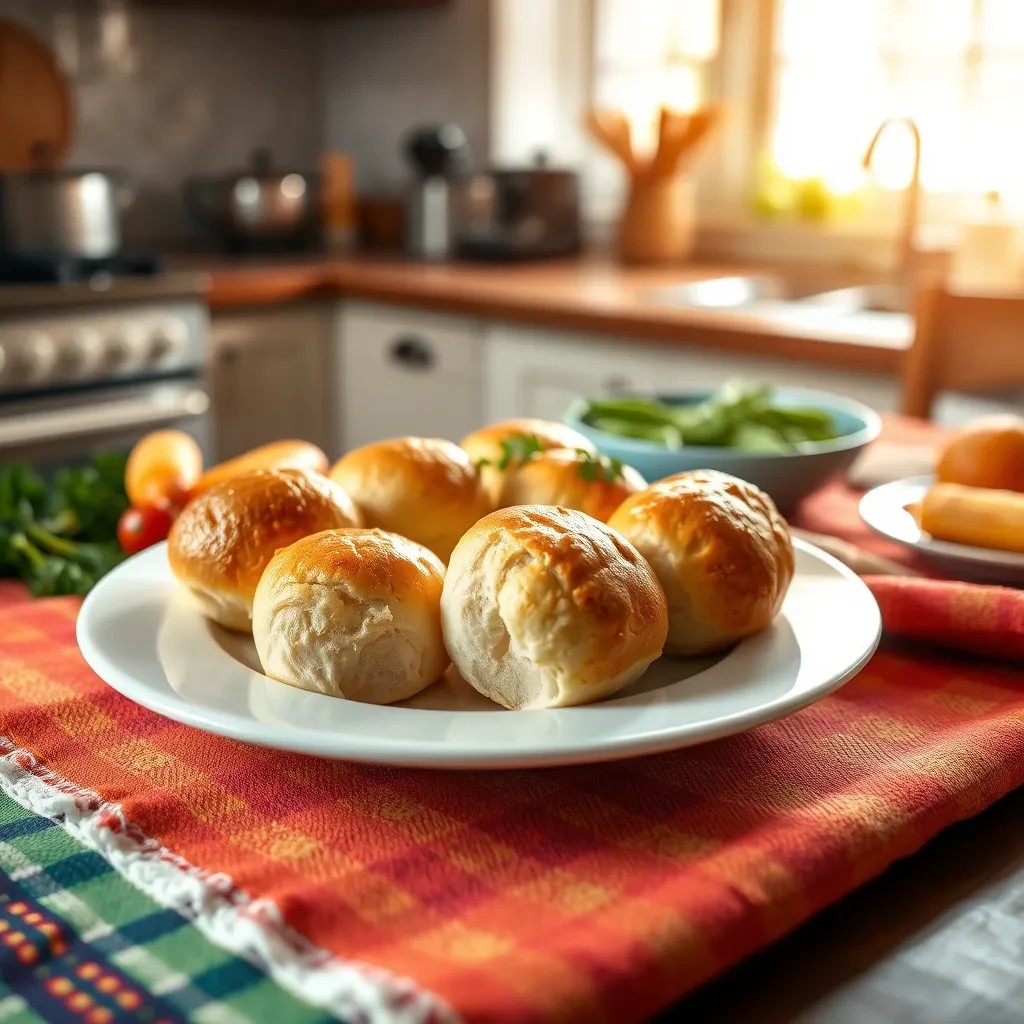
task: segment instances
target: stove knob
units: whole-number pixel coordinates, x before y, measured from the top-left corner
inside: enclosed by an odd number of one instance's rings
[[[139,360],[143,353],[144,340],[138,330],[126,329],[114,333],[107,338],[103,362],[105,366],[113,370],[124,370]]]
[[[151,359],[155,361],[161,361],[180,354],[188,341],[188,328],[183,320],[176,318],[168,318],[160,323],[151,333],[149,341],[149,354]]]
[[[103,361],[104,344],[102,336],[97,329],[89,327],[81,327],[74,332],[68,344],[62,349],[60,362],[65,372],[72,376],[83,377],[91,375]]]
[[[47,334],[41,331],[36,331],[24,337],[9,353],[10,366],[6,375],[19,384],[36,384],[44,382],[53,371],[58,359],[58,351],[54,340]]]

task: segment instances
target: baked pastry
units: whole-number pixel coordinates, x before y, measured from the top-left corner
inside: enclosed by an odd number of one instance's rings
[[[483,489],[479,473],[464,450],[449,441],[429,438],[403,437],[369,444],[348,453],[330,469],[330,476],[350,494],[363,514],[365,525],[398,533],[424,545],[445,562],[463,532],[494,507]]]
[[[212,467],[203,474],[190,490],[191,497],[200,494],[216,485],[243,474],[257,470],[284,469],[301,469],[320,474],[326,473],[329,463],[327,456],[321,449],[309,442],[298,440],[282,440],[258,447]]]
[[[630,541],[650,563],[667,595],[669,614],[667,652],[688,655],[718,652],[740,639],[766,628],[777,614],[793,576],[794,562],[788,527],[769,497],[755,486],[724,473],[710,470],[697,470],[669,476],[625,500],[608,523]]]
[[[647,481],[631,466],[616,467],[612,464],[577,451],[566,449],[552,449],[531,456],[526,461],[512,467],[505,473],[499,496],[499,507],[528,504],[556,505],[579,510],[604,523],[627,497],[644,489]]]
[[[666,599],[649,565],[628,542],[596,520],[577,511],[547,506],[518,506],[493,512],[470,528],[453,550],[440,603],[445,643],[456,669],[478,691],[507,708],[550,708],[591,702],[607,696],[635,681],[662,652],[668,629]]]
[[[432,552],[404,537],[375,529],[328,530],[305,538],[278,552],[270,561],[257,587],[253,609],[253,638],[266,675],[299,688],[368,703],[385,704],[410,697],[438,679],[450,663],[441,635],[440,600],[445,567]]]
[[[941,451],[936,470],[937,479],[941,482],[974,487],[1018,491],[1024,491],[1024,418],[1011,415],[996,415],[979,419],[956,433]]]
[[[498,422],[477,430],[462,439],[460,445],[469,455],[474,464],[480,464],[481,475],[493,503],[497,506],[505,472],[516,465],[531,451],[543,451],[555,449],[578,449],[593,453],[597,450],[587,437],[565,424],[536,418],[516,418]]]
[[[1015,491],[970,487],[948,483],[936,483],[928,490],[919,504],[910,509],[922,529],[936,539],[986,548],[1024,553],[1024,494]]]
[[[360,526],[360,515],[344,489],[323,476],[295,469],[251,471],[218,484],[187,504],[171,528],[168,540],[168,556],[172,572],[190,591],[205,616],[232,630],[247,631],[251,626],[252,599],[263,570],[277,550],[323,529]]]

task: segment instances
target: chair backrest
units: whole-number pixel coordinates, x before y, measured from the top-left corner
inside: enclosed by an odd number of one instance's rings
[[[1024,293],[1012,295],[968,295],[950,291],[941,283],[925,283],[918,290],[915,312],[916,321],[914,342],[906,354],[903,365],[901,408],[905,414],[929,418],[937,395],[946,390],[965,391],[1024,386]]]

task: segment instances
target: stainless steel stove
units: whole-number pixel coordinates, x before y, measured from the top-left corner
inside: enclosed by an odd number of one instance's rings
[[[47,466],[78,462],[98,450],[127,450],[144,432],[161,427],[176,427],[190,432],[210,455],[209,400],[205,379],[208,351],[208,319],[203,275],[153,272],[122,273],[91,269],[87,280],[71,283],[0,284],[0,463],[22,457]]]

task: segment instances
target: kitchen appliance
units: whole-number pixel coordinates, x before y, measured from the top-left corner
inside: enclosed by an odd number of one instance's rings
[[[572,255],[579,251],[581,243],[580,192],[578,175],[574,171],[547,167],[541,155],[534,166],[526,168],[497,168],[461,183],[456,192],[455,211],[455,253],[460,256],[480,259],[511,260]]]
[[[132,199],[132,191],[117,172],[93,169],[59,168],[52,166],[48,149],[41,144],[36,149],[36,164],[29,170],[0,173],[0,259],[7,261],[47,259],[51,258],[92,260],[107,259],[119,253],[122,244],[120,214]]]
[[[453,123],[415,129],[405,140],[405,152],[417,175],[410,193],[407,214],[406,246],[410,254],[421,259],[442,259],[450,255],[452,246],[452,191],[454,182],[465,177],[468,171],[470,156],[467,140],[461,129]]]
[[[184,193],[186,204],[200,220],[217,232],[231,250],[305,248],[316,241],[320,220],[319,183],[313,174],[298,170],[285,170],[274,167],[269,150],[259,149],[252,154],[250,167],[243,171],[214,178],[196,178],[185,182]]]
[[[205,279],[197,274],[130,273],[103,272],[72,284],[0,284],[0,462],[24,458],[47,468],[76,463],[101,450],[127,450],[149,430],[173,426],[191,433],[208,457],[212,452],[208,394],[204,379],[208,350],[208,316],[204,299]]]

